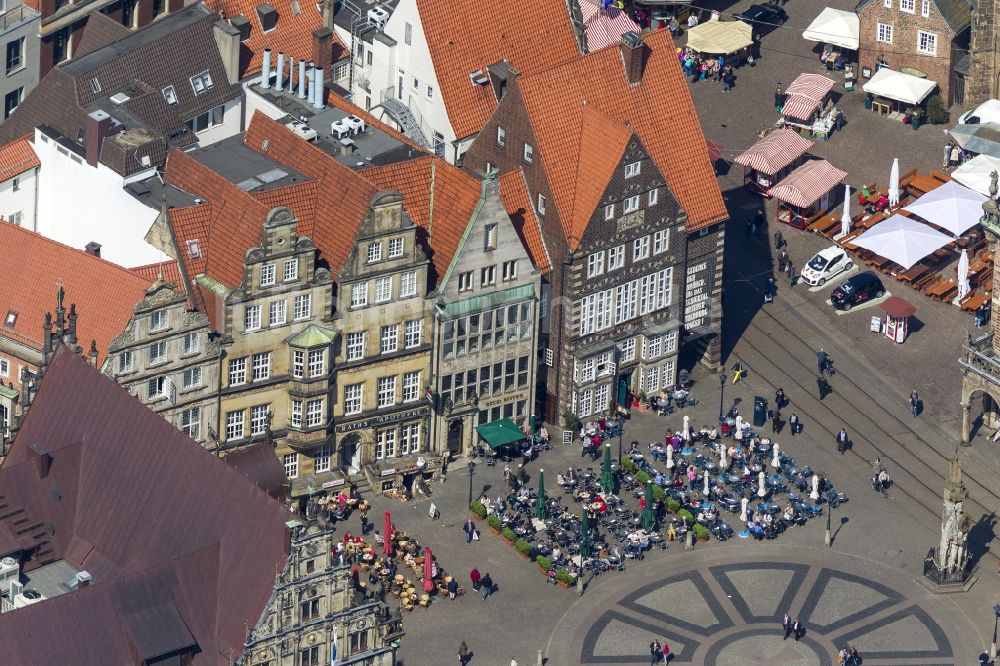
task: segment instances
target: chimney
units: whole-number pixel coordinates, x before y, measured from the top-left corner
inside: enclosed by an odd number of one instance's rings
[[[260,22],[262,31],[267,32],[275,28],[278,20],[278,16],[276,11],[272,5],[266,3],[259,5],[256,9]]]
[[[92,166],[96,166],[99,160],[103,140],[112,134],[113,118],[105,111],[98,109],[89,114],[86,120],[85,135],[85,155],[87,163]]]
[[[279,51],[277,57],[276,76],[276,80],[274,88],[276,92],[281,92],[283,90],[284,80],[283,82],[284,72],[285,57],[283,52]]]
[[[309,63],[308,67],[309,71],[309,83],[306,97],[307,103],[312,103],[315,99],[316,73],[315,67],[313,63]]]
[[[251,25],[248,18],[241,14],[234,16],[229,20],[230,25],[236,29],[239,33],[239,38],[241,42],[249,39],[251,32]]]
[[[29,448],[34,454],[38,474],[41,479],[46,478],[50,470],[52,462],[52,456],[46,450],[36,443],[29,443]]]
[[[241,41],[249,36],[249,24],[244,17],[240,16],[229,22],[221,20],[215,22],[213,28],[213,34],[229,83],[235,83],[239,78],[239,74]],[[246,35],[244,35],[241,28],[236,21],[241,18],[246,25]]]
[[[315,83],[315,89],[314,96],[312,100],[313,107],[317,109],[324,109],[325,103],[324,68],[317,67],[314,71]]]
[[[101,244],[92,241],[87,244],[84,249],[86,253],[97,257],[101,257]]]
[[[634,31],[628,31],[621,36],[621,52],[623,60],[626,77],[629,84],[634,85],[640,83],[642,80],[645,62],[646,48],[640,35]]]
[[[333,31],[328,27],[322,27],[312,32],[312,57],[317,67],[321,68],[325,70],[329,70],[332,63],[332,55]]]
[[[263,54],[260,88],[265,89],[270,89],[271,65],[271,49],[264,49]]]
[[[298,64],[298,96],[301,100],[306,98],[306,61],[300,60]]]

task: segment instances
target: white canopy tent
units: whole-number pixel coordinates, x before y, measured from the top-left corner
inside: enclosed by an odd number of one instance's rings
[[[826,7],[803,33],[803,38],[809,41],[825,43],[851,50],[857,50],[859,46],[860,24],[859,16],[852,11],[845,11]]]
[[[949,181],[925,194],[913,203],[906,206],[905,210],[922,218],[958,236],[977,223],[982,215],[982,203],[986,200],[985,196],[953,181]]]
[[[955,240],[922,223],[897,214],[877,224],[850,242],[854,245],[869,250],[908,269],[923,258]]]
[[[919,105],[938,86],[935,82],[886,68],[882,68],[871,77],[863,86],[864,92],[913,105]]]
[[[992,171],[1000,172],[1000,158],[993,157],[988,155],[978,155],[955,169],[951,175],[953,180],[984,196],[988,197]]]

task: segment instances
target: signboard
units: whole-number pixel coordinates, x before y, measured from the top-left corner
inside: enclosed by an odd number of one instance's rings
[[[687,268],[685,286],[684,327],[689,331],[708,325],[712,272],[709,265],[709,261],[705,260]]]
[[[874,332],[878,333],[881,332],[881,316],[871,316],[870,321],[870,332]]]
[[[378,427],[404,420],[424,417],[429,414],[429,408],[425,406],[414,409],[385,414],[378,414],[364,419],[343,423],[337,424],[335,429],[337,433],[347,433],[359,430]]]
[[[527,391],[521,391],[517,393],[508,395],[504,394],[499,397],[484,401],[480,401],[479,409],[483,409],[501,405],[510,402],[514,402],[528,398],[527,397]]]
[[[571,444],[573,439],[573,432],[568,430],[563,432],[563,444]]]
[[[344,485],[346,481],[343,479],[334,479],[336,480],[329,481],[322,484],[322,489],[329,489]]]
[[[390,469],[385,469],[381,470],[380,475],[380,477],[394,476],[396,472],[395,468],[388,468]]]

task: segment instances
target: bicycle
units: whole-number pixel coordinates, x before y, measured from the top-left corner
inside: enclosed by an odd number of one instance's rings
[[[873,489],[881,495],[883,499],[888,499],[888,495],[887,488],[888,482],[880,480],[877,476],[872,478],[872,485]]]

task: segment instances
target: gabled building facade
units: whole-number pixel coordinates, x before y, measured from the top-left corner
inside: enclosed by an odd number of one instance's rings
[[[38,83],[40,75],[39,70],[39,39],[40,13],[23,0],[9,0],[0,7],[0,43],[4,48],[4,77],[0,82],[0,95],[3,101],[3,119],[5,120]]]

